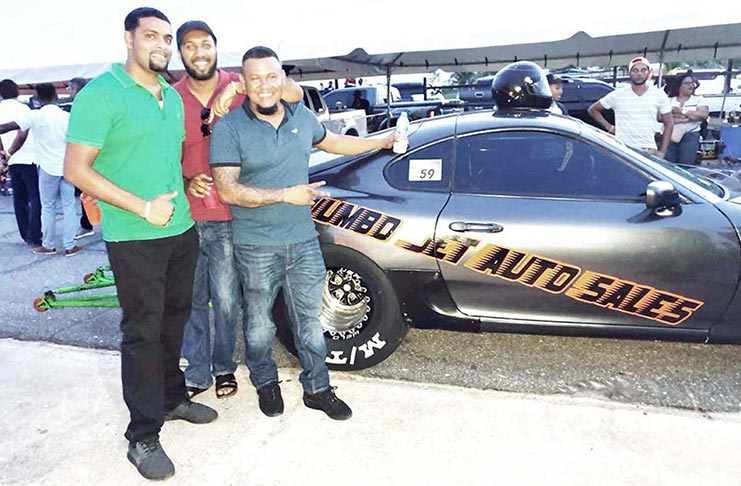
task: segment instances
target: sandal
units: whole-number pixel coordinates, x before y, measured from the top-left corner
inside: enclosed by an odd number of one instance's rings
[[[188,398],[191,399],[200,394],[206,391],[209,388],[201,388],[193,386],[186,386],[186,390],[188,395]]]
[[[238,384],[235,377],[233,373],[217,376],[215,380],[215,390],[217,398],[222,399],[233,395],[237,393],[238,389]],[[220,393],[220,391],[225,391],[225,393]]]

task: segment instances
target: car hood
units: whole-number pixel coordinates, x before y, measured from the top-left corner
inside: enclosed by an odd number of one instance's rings
[[[726,191],[728,195],[727,199],[737,204],[741,204],[741,169],[731,168],[718,168],[691,166],[680,166],[695,175],[709,180],[721,186]]]
[[[716,208],[725,215],[729,222],[733,225],[739,239],[741,240],[741,234],[739,230],[741,227],[741,198],[737,198],[736,200],[728,200],[719,202],[715,204]]]

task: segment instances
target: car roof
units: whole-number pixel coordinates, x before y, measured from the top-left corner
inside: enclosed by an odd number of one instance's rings
[[[564,82],[571,83],[589,84],[600,85],[604,85],[612,88],[612,85],[602,80],[591,78],[580,77],[562,76],[561,78]]]
[[[424,144],[446,136],[459,135],[486,130],[513,128],[532,128],[564,132],[578,135],[582,131],[583,123],[571,117],[554,114],[546,110],[517,110],[507,111],[481,110],[456,113],[420,120],[412,123],[411,129],[415,139],[415,146],[419,143]],[[451,131],[451,124],[455,124],[455,129]]]

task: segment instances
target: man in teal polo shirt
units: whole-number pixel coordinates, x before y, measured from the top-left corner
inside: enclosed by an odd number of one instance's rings
[[[65,161],[65,177],[80,189],[98,199],[102,214],[102,229],[123,312],[121,350],[123,395],[130,413],[130,422],[125,434],[129,441],[128,458],[147,479],[163,479],[174,474],[174,467],[159,443],[159,432],[165,420],[181,419],[194,423],[206,423],[217,419],[214,409],[189,401],[179,363],[184,325],[190,313],[193,279],[198,247],[198,241],[183,188],[181,165],[181,145],[184,138],[183,101],[158,73],[165,70],[172,54],[170,22],[162,12],[151,8],[138,8],[129,13],[124,22],[128,54],[125,64],[113,66],[110,71],[93,80],[76,98],[69,123]]]
[[[250,371],[250,378],[257,391],[261,412],[270,417],[280,415],[284,408],[278,381],[277,366],[270,353],[276,329],[270,314],[277,292],[282,286],[288,307],[295,342],[302,368],[299,378],[304,391],[303,401],[307,407],[324,411],[331,419],[342,420],[352,417],[351,409],[333,393],[325,361],[327,351],[319,318],[326,271],[310,210],[314,199],[324,194],[318,188],[323,182],[308,184],[308,163],[312,145],[329,152],[349,155],[393,146],[394,134],[382,139],[366,139],[329,133],[302,103],[286,103],[282,101],[284,73],[275,51],[262,46],[249,49],[243,57],[242,66],[247,102],[221,119],[214,127],[210,148],[210,163],[218,193],[223,201],[232,205],[234,252],[244,296],[245,361]]]

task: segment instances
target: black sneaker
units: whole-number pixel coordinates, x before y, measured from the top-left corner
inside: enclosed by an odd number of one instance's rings
[[[303,398],[304,405],[309,408],[323,411],[331,418],[335,420],[344,420],[349,419],[352,415],[352,411],[346,403],[335,395],[334,391],[335,387],[331,387],[323,391],[313,394],[304,393]]]
[[[257,393],[259,398],[259,408],[267,417],[275,417],[281,415],[284,410],[284,404],[278,382],[271,382],[257,389]]]
[[[184,401],[171,411],[165,414],[164,421],[179,420],[184,420],[191,423],[198,424],[204,424],[212,422],[217,419],[218,413],[213,409],[205,405],[188,400]]]
[[[136,442],[130,442],[128,450],[127,457],[131,463],[135,465],[140,474],[147,479],[154,480],[163,480],[174,475],[175,471],[174,465],[163,449],[157,437]]]

